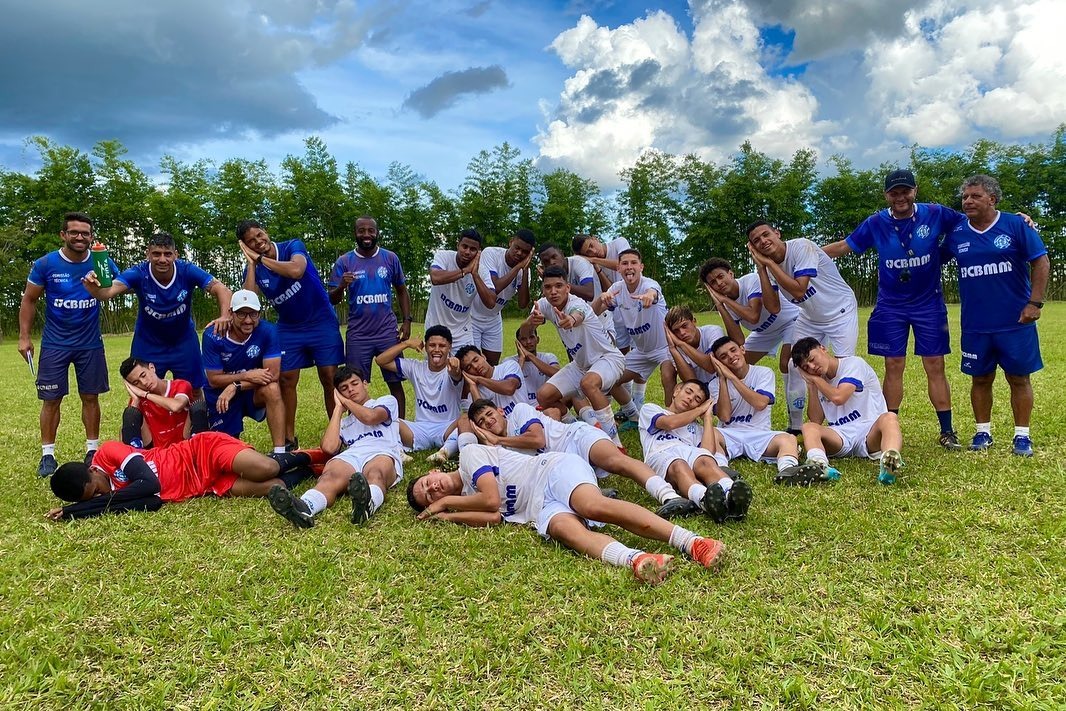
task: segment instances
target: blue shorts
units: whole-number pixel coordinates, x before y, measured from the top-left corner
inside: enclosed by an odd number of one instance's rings
[[[38,356],[37,377],[36,383],[38,399],[43,400],[58,400],[69,393],[69,367],[73,362],[80,394],[99,394],[109,391],[108,371],[103,348],[87,350],[69,351],[42,347]]]
[[[176,378],[188,381],[194,388],[201,389],[208,385],[203,366],[199,341],[194,334],[190,337],[176,344],[164,346],[153,343],[146,343],[135,336],[131,348],[131,355],[154,365],[158,377],[163,378],[168,371]]]
[[[344,347],[338,327],[334,321],[309,324],[277,324],[282,353],[281,372],[300,370],[313,366],[336,366],[345,362]]]
[[[216,404],[220,391],[209,388],[204,390],[210,430],[226,433],[238,439],[242,433],[244,428],[243,421],[246,416],[260,423],[265,419],[266,413],[265,408],[256,406],[254,402],[254,390],[243,391],[237,394],[231,401],[225,413],[219,413],[216,408]]]
[[[349,330],[346,340],[346,354],[345,363],[351,368],[358,368],[364,374],[364,378],[369,382],[374,357],[385,351],[398,343],[394,331],[384,337],[372,338],[365,338]],[[385,382],[403,382],[403,377],[396,371],[381,370]]]
[[[989,333],[962,333],[961,342],[962,359],[961,364],[962,372],[973,377],[993,373],[998,365],[1007,375],[1025,376],[1042,369],[1043,363],[1041,358],[1036,323],[1024,325],[1008,331]]]
[[[946,307],[941,298],[908,311],[877,304],[868,320],[868,352],[872,355],[888,357],[905,357],[910,329],[914,331],[914,354],[918,356],[940,356],[950,353],[950,346]]]

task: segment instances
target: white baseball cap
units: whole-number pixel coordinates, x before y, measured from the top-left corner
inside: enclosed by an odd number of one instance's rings
[[[235,312],[239,310],[248,308],[257,311],[261,311],[261,305],[258,297],[254,291],[243,289],[233,293],[231,304],[231,310]]]

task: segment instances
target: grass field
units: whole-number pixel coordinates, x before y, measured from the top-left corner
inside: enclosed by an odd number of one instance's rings
[[[10,478],[0,505],[0,706],[6,708],[114,707],[223,708],[461,708],[982,707],[1063,708],[1066,698],[1066,547],[1064,543],[1066,304],[1048,304],[1040,326],[1046,369],[1037,374],[1033,437],[1038,454],[1030,461],[1009,456],[1011,422],[1005,381],[997,381],[993,452],[945,454],[935,445],[936,426],[919,361],[910,359],[902,413],[906,467],[900,485],[880,487],[873,463],[844,461],[839,484],[807,490],[775,488],[767,465],[739,464],[756,490],[748,521],[724,526],[690,518],[691,528],[725,540],[730,558],[717,576],[687,563],[660,588],[641,588],[625,570],[577,556],[518,526],[479,530],[416,522],[398,490],[365,528],[350,526],[344,499],[305,532],[276,517],[264,500],[196,500],[160,511],[70,523],[48,523],[42,514],[57,503],[35,472],[40,453],[35,390],[11,338],[0,353],[0,391],[4,392],[2,442]],[[116,371],[130,338],[106,338],[113,389],[103,400],[105,436],[117,437],[123,398]],[[302,443],[313,443],[325,425],[316,378],[305,372],[297,427]],[[65,401],[57,451],[60,461],[83,455],[83,438],[76,396]],[[960,437],[973,434],[967,382],[958,372],[957,352],[947,361]],[[622,495],[649,506],[655,502],[623,480]],[[266,425],[255,425],[247,434],[261,450],[267,449]],[[542,328],[542,350],[563,351],[551,328]],[[635,433],[624,435],[630,452],[640,452]],[[952,307],[953,338],[957,350],[957,307]],[[407,477],[427,469],[420,457]]]

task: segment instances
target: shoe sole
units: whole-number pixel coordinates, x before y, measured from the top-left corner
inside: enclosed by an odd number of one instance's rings
[[[710,561],[706,562],[696,560],[696,562],[708,569],[714,571],[719,570],[724,560],[727,550],[725,545],[721,544],[716,554]]]
[[[827,483],[831,479],[821,467],[807,462],[798,466],[795,472],[787,475],[780,473],[774,477],[774,484],[789,486],[809,486],[816,483]]]
[[[1024,458],[1030,458],[1034,456],[1034,452],[1031,450],[1026,451],[1012,450],[1012,456],[1018,456]]]
[[[707,487],[707,491],[701,501],[701,510],[716,523],[720,524],[725,522],[728,516],[729,509],[727,497],[718,484]]]
[[[348,487],[348,493],[352,504],[351,523],[358,525],[366,524],[370,517],[371,494],[369,485],[365,478],[357,471],[351,477]]]
[[[672,520],[678,518],[684,518],[702,514],[702,508],[687,499],[676,498],[665,503],[656,510],[655,514],[666,520]],[[684,502],[679,504],[673,502]]]
[[[290,491],[279,484],[270,489],[267,496],[268,501],[272,509],[278,514],[299,528],[307,529],[314,526],[314,519],[296,509],[294,497]]]
[[[745,519],[753,499],[753,491],[748,483],[743,480],[735,480],[733,486],[728,494],[726,498],[727,513],[726,520],[734,520],[741,521]]]
[[[893,485],[897,480],[896,473],[902,465],[902,460],[899,452],[892,451],[886,452],[882,455],[878,480],[882,485]]]
[[[652,556],[648,556],[638,565],[632,568],[636,579],[648,585],[655,586],[660,584],[673,572],[677,565],[677,559],[673,556],[665,556],[664,561]]]

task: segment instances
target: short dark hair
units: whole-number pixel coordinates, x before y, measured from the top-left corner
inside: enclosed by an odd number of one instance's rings
[[[561,248],[556,244],[551,242],[547,242],[540,246],[537,252],[538,256],[542,255],[547,252],[553,250],[560,251],[558,252],[563,253]]]
[[[699,279],[701,284],[705,284],[710,273],[717,269],[723,269],[727,271],[732,271],[731,264],[725,259],[718,257],[712,257],[705,262],[702,266],[699,273]]]
[[[479,245],[483,245],[483,239],[477,229],[469,228],[462,231],[458,236],[457,243],[463,239],[470,239],[477,242]]]
[[[806,337],[801,339],[792,345],[791,356],[794,365],[798,367],[807,359],[813,350],[821,346],[818,340],[812,337]]]
[[[679,385],[690,384],[696,385],[704,396],[705,399],[709,399],[710,393],[707,383],[695,378],[683,380]]]
[[[518,239],[528,244],[532,248],[536,249],[536,241],[534,233],[530,230],[526,228],[520,228],[512,235],[512,239]]]
[[[680,320],[686,320],[695,321],[694,315],[690,308],[686,305],[680,305],[669,308],[664,318],[664,322],[668,328],[672,328]]]
[[[177,246],[174,237],[170,233],[163,231],[152,234],[147,243],[147,247],[150,248],[154,246],[177,250]]]
[[[523,328],[528,328],[532,330],[533,335],[537,335],[537,328],[538,327],[523,323],[515,330],[515,337],[520,339]]]
[[[496,406],[494,402],[486,398],[480,398],[473,401],[469,407],[467,413],[468,418],[473,421],[477,414],[487,408],[495,408]]]
[[[745,236],[750,236],[751,232],[757,228],[764,225],[776,230],[773,224],[765,220],[758,220],[751,223],[745,228],[744,232]]]
[[[560,278],[567,282],[567,274],[566,270],[558,266],[552,266],[544,270],[542,281],[551,278]]]
[[[368,220],[374,222],[375,226],[377,226],[377,220],[373,217],[366,214],[362,214],[356,218],[353,222],[353,234],[358,222],[364,220]]]
[[[60,499],[69,502],[79,502],[84,494],[86,485],[90,482],[89,468],[83,461],[71,461],[60,466],[51,477],[50,484],[53,494]]]
[[[730,336],[726,335],[719,338],[714,341],[711,347],[711,353],[716,354],[719,349],[730,343],[733,343],[739,346],[742,344],[736,343]]]
[[[580,255],[581,250],[586,242],[591,239],[596,239],[592,234],[577,234],[572,241],[572,250],[575,255]]]
[[[431,337],[436,336],[444,338],[449,344],[453,342],[453,337],[449,328],[440,324],[429,327],[425,332],[424,337],[424,341],[428,342]]]
[[[624,256],[631,254],[637,256],[638,260],[642,262],[642,256],[638,249],[634,248],[627,248],[618,253],[618,258],[619,262]]]
[[[258,221],[250,219],[239,221],[236,227],[236,235],[238,239],[242,241],[245,234],[250,230],[256,228],[263,229],[263,226]]]
[[[121,363],[119,368],[120,376],[125,379],[136,366],[148,367],[151,364],[147,361],[133,356],[130,356]]]
[[[64,213],[62,220],[62,230],[67,231],[68,223],[74,221],[83,222],[89,224],[91,228],[95,227],[93,221],[89,215],[83,212],[77,211],[72,211]]]
[[[352,377],[356,377],[365,382],[366,378],[361,368],[357,366],[350,366],[345,364],[338,367],[333,378],[333,384],[334,388],[338,388],[342,384]]]
[[[461,347],[457,352],[455,356],[461,365],[465,356],[472,352],[476,353],[480,355],[483,352],[476,346],[469,344]]]
[[[417,482],[427,474],[423,474],[413,479],[408,485],[406,493],[408,503],[413,510],[417,513],[421,513],[425,509],[425,505],[420,505],[416,499],[414,493],[414,488]]]

